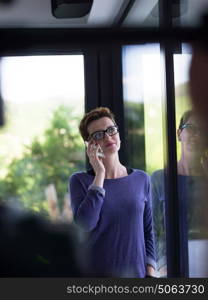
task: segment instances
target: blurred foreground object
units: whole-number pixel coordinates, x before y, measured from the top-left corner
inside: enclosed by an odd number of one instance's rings
[[[0,4],[6,4],[4,5],[11,4],[14,2],[15,2],[15,0],[0,0]]]
[[[207,132],[208,128],[208,121],[207,117],[208,107],[207,95],[208,91],[208,37],[207,33],[208,27],[208,15],[206,15],[203,20],[203,24],[201,28],[199,34],[199,38],[192,44],[193,52],[192,59],[190,69],[190,94],[194,109],[198,115],[204,129],[204,135],[206,144],[208,144]]]
[[[0,203],[0,276],[3,277],[80,277],[82,272],[78,262],[79,258],[78,247],[77,233],[75,228],[71,225],[59,223],[51,223],[46,221],[38,216],[21,211],[4,205]]]
[[[207,99],[208,89],[208,37],[207,33],[208,25],[208,15],[204,16],[204,21],[199,33],[197,40],[192,44],[193,52],[190,69],[190,94],[194,109],[198,116],[200,123],[202,131],[201,130],[205,150],[201,158],[201,165],[204,171],[206,183],[206,186],[201,192],[206,200],[206,207],[204,207],[204,215],[199,217],[205,219],[207,225],[208,198],[208,173],[207,169],[208,163],[208,138],[207,134],[208,130],[208,120],[207,116],[208,112],[208,103]],[[208,238],[201,240],[200,239],[198,245],[191,248],[190,246],[189,251],[189,257],[193,257],[194,264],[190,266],[190,272],[197,270],[199,265],[201,270],[203,270],[203,275],[201,272],[200,277],[207,277],[208,267]],[[208,225],[203,228],[205,233],[208,233]],[[201,195],[199,195],[199,200],[201,199]],[[199,277],[199,274],[196,274],[196,277]]]

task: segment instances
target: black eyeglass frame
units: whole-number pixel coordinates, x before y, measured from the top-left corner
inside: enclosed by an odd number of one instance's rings
[[[111,125],[113,126],[109,126],[106,130],[100,130],[96,131],[91,134],[90,135],[88,139],[88,141],[92,138],[93,140],[98,141],[104,139],[106,132],[109,136],[113,136],[118,133],[119,133],[119,130],[117,125]],[[103,137],[100,139],[94,139],[93,136],[94,135],[97,133],[101,133],[99,132],[103,133]],[[111,127],[112,129],[112,127],[117,129],[117,131],[113,134],[109,134],[108,131]]]
[[[182,125],[178,128],[182,130],[185,128],[189,128],[193,129],[194,132],[200,133],[200,128],[199,127],[189,123],[186,123]]]

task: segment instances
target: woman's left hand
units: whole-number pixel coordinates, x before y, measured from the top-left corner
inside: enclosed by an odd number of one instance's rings
[[[146,270],[146,276],[155,277],[155,270],[151,265],[147,265]]]

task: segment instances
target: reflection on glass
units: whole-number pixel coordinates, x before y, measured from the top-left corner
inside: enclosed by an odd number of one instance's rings
[[[83,168],[85,159],[84,150],[77,129],[78,120],[84,112],[84,79],[83,56],[79,55],[64,56],[4,57],[1,61],[1,89],[6,111],[6,124],[0,131],[0,141],[1,145],[0,154],[1,167],[0,174],[0,198],[9,203],[35,211],[55,220],[63,218],[71,221],[71,213],[68,208],[69,197],[66,193],[68,177],[76,170]]]
[[[152,198],[155,227],[156,251],[158,263],[158,268],[159,276],[163,277],[167,276],[166,246],[165,225],[165,196],[164,173],[164,169],[154,171],[151,177],[152,183]],[[182,49],[189,53],[181,57],[181,55],[174,55],[174,67],[175,83],[176,87],[175,91],[176,99],[176,129],[180,121],[181,117],[184,111],[188,110],[190,106],[188,95],[188,68],[190,61],[191,55],[189,54],[190,50],[188,47],[183,45]],[[177,151],[179,158],[181,154],[181,145],[178,141],[177,146]],[[180,190],[182,189],[184,192],[184,186],[179,179],[179,194],[181,198]],[[187,233],[187,222],[182,219],[183,228]],[[186,216],[186,205],[181,205],[181,208]],[[186,244],[186,241],[183,241],[184,245]],[[181,201],[180,203],[186,203]]]
[[[188,91],[188,75],[191,56],[189,48],[183,47],[183,53],[174,56],[175,77],[176,87],[175,85],[176,97],[176,120],[178,121],[179,127],[177,132],[178,140],[178,147],[177,151],[178,159],[178,181],[179,199],[186,214],[186,218],[183,222],[183,229],[187,236],[188,242],[188,251],[189,277],[208,277],[208,264],[207,260],[208,244],[208,225],[206,216],[207,208],[207,152],[205,147],[199,120],[191,109]],[[183,77],[187,79],[182,82],[179,78],[179,72]],[[181,119],[179,122],[179,111],[181,115]]]
[[[122,25],[122,26],[127,27],[158,27],[159,25],[159,13],[158,0],[136,0],[133,5]]]
[[[173,20],[173,24],[175,25],[186,26],[195,27],[200,25],[202,17],[207,11],[208,13],[208,4],[207,0],[196,0],[198,1],[192,0],[183,0],[177,1],[173,0],[173,6],[174,4],[176,8],[178,12],[178,13]]]
[[[206,262],[203,264],[200,263],[200,255],[203,260],[203,254],[207,246],[207,237],[208,237],[206,216],[207,200],[205,194],[207,182],[207,171],[205,167],[204,155],[204,149],[201,140],[201,129],[193,111],[189,110],[182,115],[177,131],[177,136],[180,143],[180,158],[178,162],[178,193],[181,213],[183,213],[185,217],[182,221],[182,229],[188,240],[189,260],[189,277],[206,277],[208,268]],[[165,201],[164,197],[165,193],[164,186],[164,170],[158,170],[152,174],[152,195],[154,208],[155,232],[157,249],[158,265],[158,269],[160,276],[167,276],[166,248],[165,239]],[[184,250],[187,241],[183,241]]]
[[[182,225],[183,235],[187,239],[182,241],[185,252],[187,244],[189,277],[208,277],[208,271],[207,255],[208,247],[208,227],[206,215],[207,209],[207,153],[201,133],[202,132],[199,121],[191,108],[188,90],[188,78],[191,55],[190,48],[186,45],[182,45],[182,54],[178,54],[174,55],[174,66],[176,105],[177,150],[178,162],[178,194],[181,214],[179,217]],[[165,201],[164,178],[164,170],[158,170],[152,173],[152,198],[155,227],[156,249],[159,276],[167,276],[167,271],[165,234]]]
[[[128,165],[143,169],[151,174],[152,188],[152,200],[154,225],[158,276],[167,277],[166,244],[165,219],[165,204],[164,173],[162,133],[162,106],[160,55],[159,45],[144,45],[142,46],[129,46],[123,47],[123,82],[125,115],[126,135],[128,154]],[[176,103],[176,113],[178,172],[178,186],[180,206],[180,221],[182,225],[183,235],[186,239],[182,241],[182,247],[185,253],[187,248],[188,256],[188,261],[189,277],[208,277],[208,261],[207,257],[208,249],[208,218],[206,217],[207,207],[207,192],[208,181],[207,176],[208,156],[201,133],[201,125],[190,105],[188,81],[189,79],[189,68],[191,57],[191,48],[187,45],[182,45],[182,54],[174,54],[174,71]]]
[[[164,173],[164,169],[161,169],[154,171],[151,176],[152,194],[153,217],[154,221],[155,244],[156,254],[157,265],[158,277],[166,277],[167,275],[167,270],[166,247],[166,242],[165,219],[165,189],[164,178],[165,174]]]
[[[137,168],[143,169],[150,173],[159,168],[163,167],[162,122],[162,103],[160,57],[160,49],[158,44],[148,44],[143,46],[129,46],[123,47],[123,82],[124,100],[125,114],[126,136],[128,147],[128,163]]]
[[[129,166],[136,168],[142,169],[150,174],[159,169],[162,169],[164,165],[162,129],[162,103],[161,78],[160,55],[160,48],[158,44],[149,44],[145,45],[139,45],[123,47],[123,86],[124,96],[125,122],[128,162]],[[164,227],[159,225],[162,221],[163,211],[160,215],[161,220],[155,219],[156,215],[155,210],[158,203],[163,205],[163,201],[155,196],[155,203],[153,203],[153,209],[155,228],[155,234],[159,227],[163,228],[163,232],[159,233],[157,232],[159,238],[161,235],[164,240]],[[158,238],[156,240],[156,245],[157,263],[159,263],[159,254],[157,250],[159,246]],[[166,253],[164,259],[166,262]]]
[[[181,202],[186,206],[187,214],[187,218],[184,223],[184,230],[187,230],[188,234],[189,260],[189,277],[201,277],[206,276],[205,270],[206,262],[202,268],[199,268],[196,264],[196,260],[199,261],[204,257],[200,255],[197,259],[197,252],[195,250],[205,246],[208,235],[206,224],[206,211],[207,201],[204,192],[206,189],[207,181],[206,174],[207,172],[204,167],[205,162],[202,159],[204,151],[203,146],[200,126],[198,121],[192,111],[188,111],[183,114],[178,131],[178,139],[181,144],[181,156],[178,162],[178,176],[179,198]]]
[[[208,13],[208,4],[207,0],[168,0],[171,4],[171,11],[172,23],[174,27],[197,27],[201,25],[202,19],[204,15]],[[155,28],[159,27],[160,21],[165,16],[160,15],[159,2],[158,0],[136,0],[132,6],[124,21],[122,25],[124,27],[155,27]]]

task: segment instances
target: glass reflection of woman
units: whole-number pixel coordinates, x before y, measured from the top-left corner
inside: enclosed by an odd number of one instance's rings
[[[200,132],[199,126],[196,118],[194,115],[193,111],[186,111],[183,115],[180,121],[179,127],[177,131],[178,141],[182,142],[181,143],[181,157],[178,163],[178,175],[193,176],[197,176],[202,175],[202,166],[200,162],[202,154],[202,148]]]
[[[181,207],[187,214],[187,219],[183,221],[184,228],[188,233],[188,238],[193,239],[206,238],[207,234],[206,231],[206,227],[203,220],[205,211],[203,209],[206,204],[206,200],[203,196],[203,192],[205,189],[206,182],[205,177],[205,160],[202,160],[202,156],[203,150],[199,124],[193,111],[189,110],[184,113],[181,119],[177,132],[178,141],[181,143],[181,155],[177,164],[178,170],[178,193]],[[165,230],[165,201],[164,197],[165,193],[164,188],[164,170],[158,170],[152,174],[151,178],[152,188],[152,196],[153,210],[154,224],[156,243],[156,252],[157,268],[161,276],[167,276],[166,261]]]
[[[78,172],[73,174],[70,179],[70,189],[72,208],[75,222],[79,224],[84,231],[88,232],[86,244],[89,255],[89,262],[90,276],[99,277],[150,277],[154,274],[155,262],[152,225],[152,216],[150,200],[150,184],[148,175],[143,171],[135,169],[127,168],[120,163],[118,152],[120,148],[120,138],[118,129],[113,115],[108,108],[99,107],[91,111],[84,116],[80,123],[80,132],[84,141],[87,141],[87,153],[92,168],[86,172]]]

